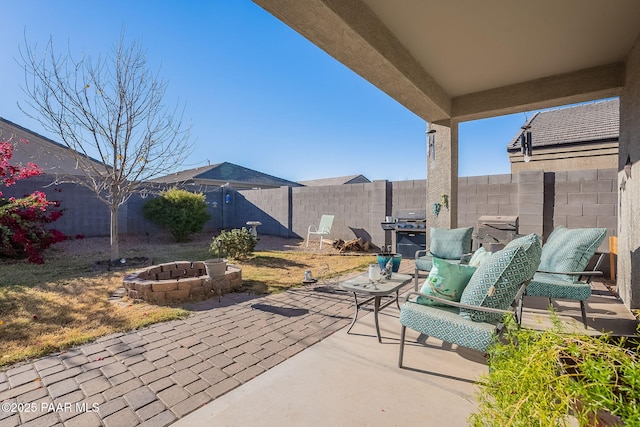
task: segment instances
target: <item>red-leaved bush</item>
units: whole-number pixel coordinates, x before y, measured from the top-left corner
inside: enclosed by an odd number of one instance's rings
[[[44,192],[36,191],[22,198],[4,198],[0,190],[0,257],[27,258],[31,263],[44,263],[42,252],[51,245],[65,240],[66,238],[62,233],[54,229],[47,229],[46,225],[56,221],[62,214],[57,208],[60,203],[47,200]],[[0,185],[9,186],[13,184],[18,180],[42,174],[41,168],[30,162],[25,166],[10,165],[13,151],[13,147],[10,141],[0,141]],[[28,143],[25,139],[20,143]]]

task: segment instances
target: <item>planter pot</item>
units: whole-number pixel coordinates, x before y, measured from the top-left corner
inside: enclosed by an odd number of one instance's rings
[[[399,271],[400,263],[402,258],[402,254],[385,253],[377,254],[377,261],[379,266],[381,270],[385,268],[389,260],[393,257],[392,266],[392,272],[396,273]]]
[[[210,259],[204,261],[205,266],[207,273],[210,278],[216,278],[224,276],[226,271],[226,259]]]

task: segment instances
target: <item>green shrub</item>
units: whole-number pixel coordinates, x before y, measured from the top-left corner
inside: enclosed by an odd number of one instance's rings
[[[171,232],[174,238],[178,242],[185,242],[190,234],[202,231],[204,224],[211,218],[207,211],[207,205],[205,197],[202,193],[193,193],[181,189],[173,188],[168,190],[161,192],[159,197],[146,202],[143,207],[143,214],[146,218]]]
[[[240,259],[246,259],[253,251],[257,243],[257,238],[250,233],[250,231],[243,227],[242,229],[235,229],[228,231],[223,231],[216,237],[213,240],[210,247],[210,252],[218,256],[228,256],[229,258]]]
[[[612,414],[621,418],[626,425],[640,426],[640,362],[637,342],[628,341],[625,349],[608,336],[596,337],[578,333],[565,333],[558,320],[554,318],[555,327],[542,331],[516,328],[513,324],[509,325],[503,342],[495,344],[490,350],[489,373],[481,380],[478,410],[471,417],[471,426],[563,426],[576,425],[569,419],[574,416],[579,426],[595,425],[593,419],[604,414]]]

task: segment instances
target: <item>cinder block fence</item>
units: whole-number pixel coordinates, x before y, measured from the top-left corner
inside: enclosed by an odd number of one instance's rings
[[[244,227],[247,221],[260,221],[259,234],[305,238],[309,224],[318,224],[322,214],[334,214],[335,218],[331,238],[351,239],[357,236],[364,236],[377,246],[385,242],[385,236],[380,224],[384,217],[403,209],[425,209],[432,216],[432,204],[440,200],[426,201],[426,180],[415,180],[392,182],[382,180],[369,183],[314,187],[284,187],[273,189],[237,191],[226,187],[205,193],[212,219],[205,226],[205,231]],[[520,173],[459,178],[458,197],[458,226],[475,226],[481,215],[515,215],[519,216],[520,234],[536,232],[545,238],[558,224],[570,227],[606,227],[609,235],[615,235],[617,226],[617,171],[613,169],[592,170],[545,173],[541,171],[529,171]],[[50,199],[60,200],[65,215],[53,225],[67,235],[107,236],[109,232],[109,210],[89,190],[72,184],[65,184],[55,187],[49,186],[52,177],[42,176],[20,181],[5,190],[5,197],[22,195],[36,189],[45,191]],[[121,233],[143,235],[157,231],[156,227],[142,217],[142,206],[150,197],[133,196],[120,210],[119,220]],[[600,251],[608,251],[607,238]]]

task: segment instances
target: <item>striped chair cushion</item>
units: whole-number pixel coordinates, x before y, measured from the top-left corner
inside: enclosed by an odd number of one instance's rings
[[[446,229],[431,227],[430,232],[430,245],[429,249],[432,255],[442,259],[460,259],[462,255],[471,251],[471,244],[473,227],[469,227],[453,229]]]
[[[416,269],[424,271],[429,271],[432,269],[433,265],[433,256],[429,253],[428,253],[424,256],[420,257],[415,260],[415,265]]]
[[[421,305],[408,300],[402,307],[400,314],[400,320],[401,324],[426,335],[462,346],[485,352],[490,344],[496,339],[496,323],[489,323],[477,322],[461,317],[456,307],[434,307]]]
[[[590,297],[592,292],[590,284],[578,281],[578,282],[569,281],[564,279],[559,275],[543,273],[536,273],[527,288],[526,294],[529,296],[547,297],[563,299],[578,300],[584,301]]]
[[[560,272],[569,272],[584,271],[587,265],[602,242],[606,234],[606,228],[592,228],[570,229],[563,226],[558,226],[550,235],[543,247],[539,268],[538,269],[543,271]],[[579,276],[561,275],[561,278],[573,282],[579,282]]]

